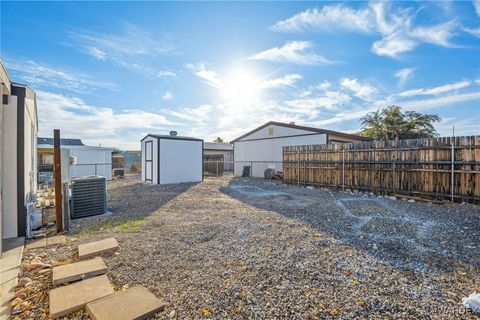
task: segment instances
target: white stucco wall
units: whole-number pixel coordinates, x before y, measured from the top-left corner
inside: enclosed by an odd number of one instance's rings
[[[326,144],[326,134],[315,134],[313,135],[304,135],[289,137],[270,138],[258,140],[248,140],[252,137],[246,137],[242,140],[234,143],[234,157],[235,161],[234,168],[234,174],[238,176],[242,173],[243,166],[252,166],[251,171],[251,175],[255,177],[264,177],[264,171],[268,168],[273,168],[279,171],[283,171],[283,166],[281,162],[283,161],[283,147],[286,146],[320,144]],[[297,129],[292,129],[290,133],[286,131],[282,130],[282,135],[306,134],[304,133],[299,133]],[[275,127],[274,131],[279,127]],[[282,128],[287,130],[290,128]]]

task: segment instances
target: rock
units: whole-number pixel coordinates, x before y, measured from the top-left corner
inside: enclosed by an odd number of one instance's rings
[[[173,310],[169,313],[168,317],[171,318],[175,317],[176,313],[176,312],[177,311]]]
[[[23,301],[23,300],[17,297],[18,298],[14,298],[10,303],[10,307],[13,311],[14,310],[16,306],[20,305]]]
[[[22,266],[24,270],[30,271],[35,269],[40,268],[44,265],[42,262],[31,260],[33,261],[27,264]]]
[[[311,186],[307,186],[306,188],[312,190],[315,188]]]
[[[29,278],[25,278],[27,277],[23,278],[22,278],[18,280],[17,287],[21,288],[25,287],[27,283],[31,283],[33,281]]]
[[[389,196],[388,198],[391,200],[396,200],[398,199],[394,196]]]
[[[413,199],[409,199],[408,201],[409,203],[413,203],[416,201]]]

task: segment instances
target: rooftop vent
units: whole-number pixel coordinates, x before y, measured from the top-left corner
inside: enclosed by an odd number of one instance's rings
[[[291,125],[295,125],[295,122],[290,122],[289,124]]]
[[[170,136],[177,136],[177,132],[175,131],[170,131]]]

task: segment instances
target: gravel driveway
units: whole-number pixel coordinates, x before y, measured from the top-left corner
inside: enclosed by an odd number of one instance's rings
[[[113,213],[109,216],[77,220],[73,225],[81,242],[114,235],[120,243],[120,253],[106,259],[111,280],[117,286],[143,284],[170,306],[156,318],[197,319],[207,317],[219,319],[244,319],[389,318],[437,318],[442,319],[475,318],[461,306],[461,298],[480,289],[480,207],[468,204],[438,205],[355,195],[321,189],[308,189],[284,185],[269,181],[250,179],[223,178],[208,180],[197,185],[155,186],[129,180],[112,181],[109,186],[110,205]]]

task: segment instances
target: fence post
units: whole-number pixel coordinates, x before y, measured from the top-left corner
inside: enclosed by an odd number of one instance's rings
[[[396,181],[396,159],[393,159],[392,166],[392,190],[394,194],[396,189],[396,187],[395,189]]]
[[[95,164],[95,175],[97,175],[97,164]]]
[[[218,178],[219,177],[218,166],[218,161],[216,161],[216,177]]]
[[[346,190],[345,189],[345,151],[342,147],[342,191]]]
[[[454,170],[455,152],[455,148],[454,141],[452,141],[451,148],[451,200],[453,203],[454,199]]]

